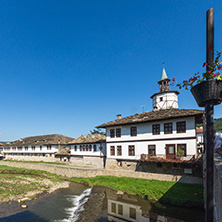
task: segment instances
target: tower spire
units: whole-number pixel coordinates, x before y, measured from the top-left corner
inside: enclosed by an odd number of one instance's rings
[[[163,68],[161,78],[160,80],[168,79],[164,66],[164,61],[163,64]]]

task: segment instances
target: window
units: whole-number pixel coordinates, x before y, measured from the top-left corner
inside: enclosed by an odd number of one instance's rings
[[[83,151],[85,151],[85,145],[83,145]]]
[[[129,217],[135,219],[136,219],[136,209],[135,208],[131,208],[130,206],[129,211]]]
[[[47,150],[51,150],[51,145],[47,145]]]
[[[32,146],[32,151],[35,151],[35,146]]]
[[[116,213],[116,204],[115,203],[111,203],[111,212]]]
[[[135,156],[135,146],[134,145],[130,145],[128,148],[129,157],[130,156]]]
[[[18,151],[22,151],[22,147],[18,147]]]
[[[16,147],[12,147],[12,150],[15,151],[16,149]]]
[[[155,145],[148,145],[148,154],[151,155],[155,156],[156,154],[156,149]]]
[[[163,97],[160,97],[160,102],[163,101]]]
[[[110,146],[110,155],[113,156],[115,155],[115,146]]]
[[[82,145],[80,145],[80,151],[82,151]]]
[[[92,145],[89,145],[89,151],[92,151]]]
[[[88,145],[86,145],[86,151],[88,151]]]
[[[123,205],[118,204],[118,214],[123,215]]]
[[[97,144],[93,145],[93,151],[96,152],[97,146],[95,145]]]
[[[164,126],[164,134],[172,134],[172,123],[165,123]]]
[[[117,146],[117,156],[122,156],[122,146]]]
[[[42,146],[40,146],[40,152],[42,150]]]
[[[110,137],[113,138],[115,137],[115,130],[114,129],[110,129]]]
[[[155,124],[153,125],[152,126],[152,133],[153,135],[157,135],[160,134],[160,124]]]
[[[132,127],[130,128],[131,136],[137,136],[137,127]]]
[[[177,144],[177,155],[180,155],[181,152],[183,156],[186,156],[186,144]]]
[[[186,121],[180,121],[182,122],[177,122],[176,125],[177,129],[177,133],[185,133],[186,131]]]
[[[117,128],[116,131],[116,137],[121,137],[121,128]]]
[[[77,145],[75,145],[74,148],[75,151],[77,151]]]

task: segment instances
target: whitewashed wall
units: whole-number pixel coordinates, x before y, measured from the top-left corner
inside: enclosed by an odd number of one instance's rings
[[[162,108],[163,109],[172,108],[170,107],[174,108],[178,108],[178,97],[176,93],[172,92],[165,92],[161,94],[157,94],[157,95],[153,97],[153,107],[157,107],[158,109]],[[160,101],[160,97],[164,98],[162,99],[164,100]]]
[[[130,159],[140,159],[140,154],[148,154],[148,145],[156,145],[156,155],[165,155],[166,153],[165,148],[167,144],[187,144],[187,155],[188,157],[192,156],[196,154],[196,139],[195,120],[195,117],[184,118],[173,120],[162,121],[158,122],[146,123],[116,127],[111,127],[107,128],[107,158]],[[186,121],[186,133],[176,133],[176,123],[181,121]],[[171,121],[173,124],[173,134],[164,134],[164,123],[170,123]],[[110,129],[115,129],[117,128],[121,128],[121,137],[117,137],[113,138],[110,137]],[[152,135],[152,124],[160,124],[160,135]],[[128,145],[135,145],[135,156],[128,156]],[[130,127],[135,126],[137,127],[137,136],[130,136]],[[115,146],[115,156],[110,156],[110,146]],[[122,156],[117,156],[117,146],[122,146]],[[151,141],[142,141],[144,140],[153,140]],[[175,138],[172,140],[170,139]]]
[[[86,156],[105,156],[106,154],[106,143],[96,143],[92,144],[88,143],[90,144],[83,144],[85,145],[92,145],[92,150],[90,151],[80,151],[80,145],[84,145],[82,144],[80,144],[76,145],[77,146],[77,151],[75,151],[75,146],[75,145],[72,145],[71,146],[71,155]],[[93,146],[96,145],[96,151],[94,151]],[[100,147],[102,147],[101,151],[100,148]]]
[[[40,150],[40,146],[35,146],[35,150],[32,150],[32,146],[28,146],[28,150],[25,150],[25,146],[22,147],[22,150],[18,150],[18,148],[17,146],[15,150],[10,147],[10,150],[5,150],[5,149],[4,147],[3,153],[7,153],[5,154],[10,153],[53,153],[58,152],[58,146],[56,145],[51,145],[51,150],[47,150],[47,146],[42,146],[42,150]],[[62,149],[65,146],[61,146]]]

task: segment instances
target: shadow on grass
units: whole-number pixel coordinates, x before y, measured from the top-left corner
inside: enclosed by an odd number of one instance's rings
[[[175,206],[180,206],[182,202],[183,207],[184,206],[191,207],[195,207],[202,208],[203,210],[204,204],[203,189],[203,185],[201,184],[190,184],[181,182],[179,181],[183,181],[183,176],[181,179],[166,192],[164,194],[158,201],[158,202],[163,203],[169,203],[169,199],[170,200],[170,204],[177,205]]]

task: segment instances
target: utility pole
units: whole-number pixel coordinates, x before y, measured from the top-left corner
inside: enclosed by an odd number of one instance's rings
[[[206,131],[206,142],[205,146],[206,162],[206,202],[205,221],[208,222],[213,222],[214,214],[214,210],[213,199],[214,195],[213,191],[214,169],[214,157],[213,159],[214,153],[214,106],[212,105],[207,104],[205,107],[206,128],[205,133]],[[207,11],[207,29],[206,54],[206,61],[208,65],[206,69],[208,71],[212,70],[208,67],[213,65],[214,57],[214,9],[212,8]]]

